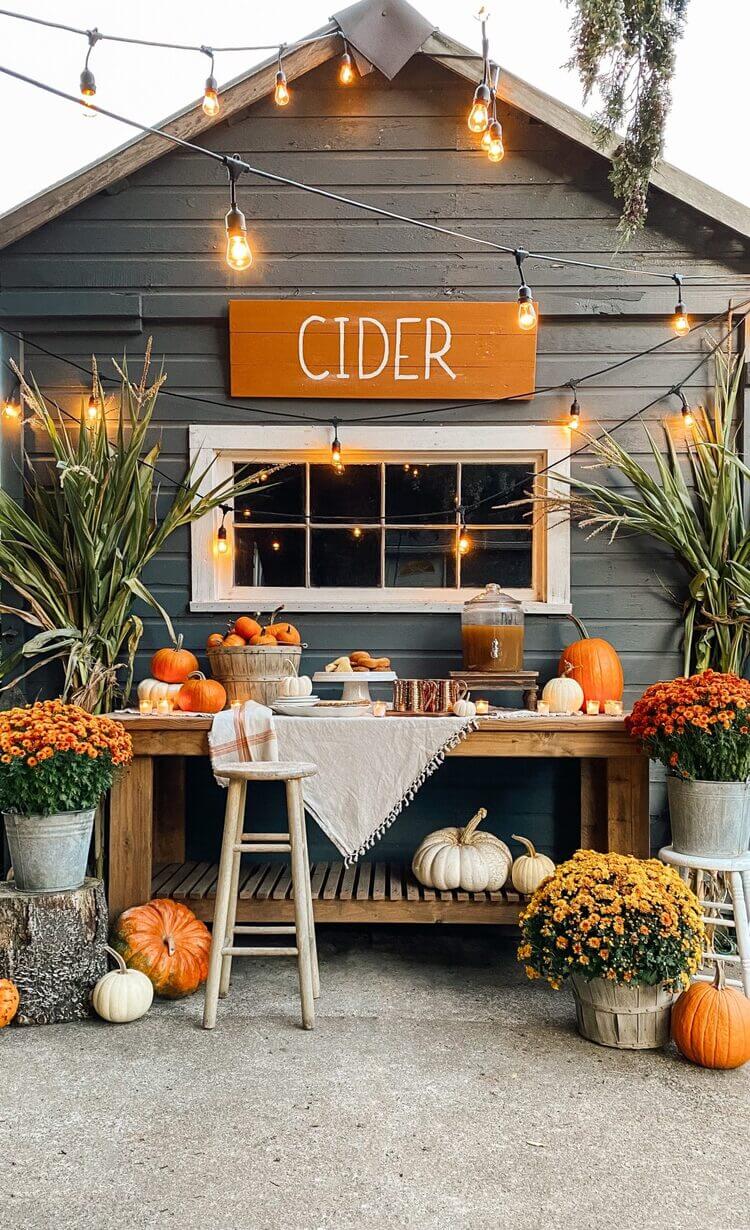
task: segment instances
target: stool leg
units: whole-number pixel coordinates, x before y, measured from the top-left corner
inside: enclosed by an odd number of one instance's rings
[[[301,789],[298,781],[286,781],[286,791],[290,839],[297,953],[303,1028],[312,1030],[314,1023],[314,1003],[309,926],[309,908],[307,899],[309,894],[309,868],[304,855],[305,848],[303,830],[304,816],[301,804]]]
[[[750,925],[744,891],[743,877],[740,872],[730,872],[731,891],[736,932],[737,946],[741,964],[741,977],[745,995],[750,997]]]
[[[306,818],[304,808],[304,803],[301,782],[297,783],[299,791],[302,814],[302,832],[304,840],[304,857],[306,866],[308,870],[305,880],[307,905],[308,909],[310,946],[312,970],[313,992],[315,998],[320,997],[320,981],[314,916],[310,880],[310,864],[307,837]]]
[[[238,814],[243,797],[243,783],[238,780],[230,780],[228,791],[216,894],[208,975],[205,993],[203,1023],[205,1030],[215,1027],[222,962],[222,952],[225,942],[230,894],[234,844],[238,821]]]
[[[225,947],[233,944],[236,921],[237,904],[241,863],[241,851],[234,851],[233,855],[226,932]],[[237,815],[237,823],[235,827],[234,840],[238,845],[241,841],[244,825],[247,782],[241,781],[241,795]],[[219,997],[224,998],[228,994],[230,982],[232,959],[231,953],[222,956],[221,976],[220,980]]]

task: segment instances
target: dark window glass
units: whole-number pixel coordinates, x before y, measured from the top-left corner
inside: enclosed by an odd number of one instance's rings
[[[247,493],[235,500],[235,520],[242,525],[246,520],[261,521],[281,521],[291,518],[303,521],[305,505],[305,465],[287,465],[274,470],[273,463],[254,462],[250,464],[235,464],[234,469],[235,482],[250,475],[255,475],[259,481],[253,485]]]
[[[457,490],[457,467],[453,465],[435,464],[428,465],[421,462],[388,464],[386,468],[386,497],[385,508],[387,520],[408,522],[413,520],[437,523],[450,523],[455,520],[455,509]]]
[[[474,530],[469,532],[470,548],[461,559],[461,583],[463,588],[482,587],[490,582],[495,582],[502,588],[530,588],[532,575],[532,545],[530,533]]]
[[[310,466],[310,499],[311,519],[324,521],[333,517],[347,517],[353,522],[378,520],[380,515],[380,466],[376,464],[370,465],[345,465],[343,472],[337,473],[330,464]]]
[[[455,546],[455,531],[417,530],[387,530],[386,535],[386,556],[385,567],[386,585],[390,587],[456,587]]]
[[[534,466],[530,463],[503,463],[469,464],[463,463],[462,468],[462,502],[467,508],[466,523],[485,524],[528,524],[529,505],[495,509],[492,505],[523,499],[533,483]],[[480,506],[472,508],[476,503]]]
[[[239,586],[305,586],[305,529],[257,529],[235,522],[235,584]]]
[[[364,529],[357,533],[350,529],[313,529],[311,537],[311,585],[315,587],[374,587],[380,585],[380,531]]]

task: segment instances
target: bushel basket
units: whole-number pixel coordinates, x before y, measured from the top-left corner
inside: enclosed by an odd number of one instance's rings
[[[250,700],[269,705],[280,696],[282,679],[292,676],[297,676],[302,652],[301,646],[233,646],[208,649],[207,653],[213,677],[220,681],[225,688],[229,702]]]

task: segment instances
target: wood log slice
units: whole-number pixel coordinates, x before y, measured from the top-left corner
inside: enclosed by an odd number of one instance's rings
[[[108,930],[107,908],[102,880],[88,878],[79,889],[64,892],[24,893],[8,882],[0,882],[0,977],[11,978],[19,990],[20,1006],[13,1023],[17,1025],[36,1025],[73,1021],[91,1016],[90,996],[96,982],[108,970],[104,948]]]

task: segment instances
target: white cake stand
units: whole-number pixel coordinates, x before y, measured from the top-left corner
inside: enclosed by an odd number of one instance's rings
[[[345,701],[361,701],[370,703],[372,699],[370,695],[369,682],[393,682],[398,677],[394,671],[386,671],[367,671],[349,673],[320,671],[315,673],[313,677],[314,681],[320,683],[339,684],[343,685],[343,689],[341,699]]]

